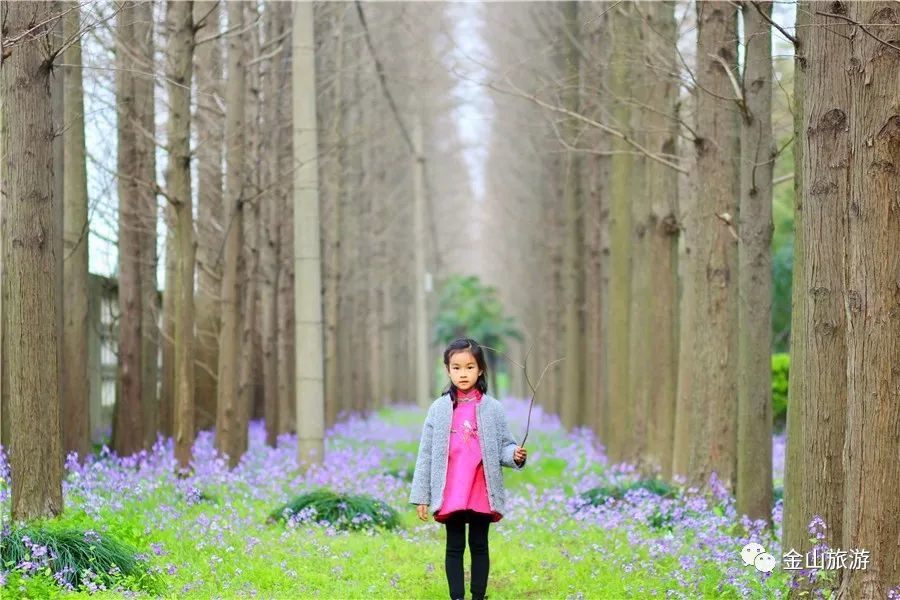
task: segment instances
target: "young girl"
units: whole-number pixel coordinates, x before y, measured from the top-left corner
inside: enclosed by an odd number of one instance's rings
[[[466,536],[465,523],[469,523],[469,547],[471,558],[471,591],[473,600],[485,599],[489,568],[488,537],[489,524],[500,520],[505,510],[506,497],[501,466],[522,470],[526,462],[527,451],[519,446],[509,431],[504,410],[499,401],[487,394],[486,365],[482,348],[473,339],[461,338],[451,343],[444,352],[443,360],[451,382],[443,395],[431,404],[424,423],[409,501],[416,504],[419,518],[427,522],[428,506],[436,521],[446,524],[447,535],[445,566],[451,600],[463,600],[465,595],[463,561]]]

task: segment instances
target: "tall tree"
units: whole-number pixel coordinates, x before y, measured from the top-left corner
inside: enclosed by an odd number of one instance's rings
[[[642,402],[646,423],[644,443],[646,450],[645,463],[652,468],[659,468],[664,479],[671,476],[674,433],[678,351],[677,325],[678,311],[677,249],[679,228],[676,213],[678,206],[678,173],[674,169],[645,157],[645,174],[641,193],[647,209],[640,219],[635,220],[635,229],[642,231],[646,248],[643,264],[634,266],[642,270],[648,284],[642,299],[646,304],[631,313],[645,312],[644,328],[639,334],[644,340],[639,359],[642,371],[651,376],[632,373],[632,380],[643,379],[647,384],[634,396],[633,403]],[[675,2],[642,2],[638,5],[643,13],[641,24],[644,40],[644,60],[651,77],[644,86],[646,109],[640,111],[646,146],[649,151],[674,161],[678,131],[678,81],[669,74],[676,73],[676,47]]]
[[[617,139],[612,144],[611,180],[610,217],[609,225],[610,247],[609,322],[607,332],[607,347],[612,350],[606,353],[609,407],[608,414],[608,450],[610,458],[616,461],[627,459],[631,429],[632,407],[629,395],[629,351],[631,276],[631,228],[632,170],[634,160],[626,143]],[[633,3],[625,3],[612,8],[612,52],[609,83],[613,102],[613,117],[621,129],[627,132],[631,117],[631,78],[634,74],[632,44],[637,35],[637,21]]]
[[[565,314],[564,318],[565,354],[566,359],[563,365],[563,396],[560,409],[563,426],[570,429],[583,424],[585,335],[584,328],[584,237],[583,225],[584,210],[581,186],[581,160],[576,152],[568,151],[564,155],[563,198],[563,209],[565,213],[565,237],[563,255]],[[565,108],[574,113],[580,112],[581,78],[581,63],[578,45],[581,41],[578,2],[570,1],[560,5],[563,15],[565,32],[564,59],[566,67],[563,91],[563,101]],[[575,119],[569,116],[563,123],[565,143],[572,147],[578,146],[579,128]]]
[[[197,267],[198,271],[196,301],[197,338],[196,343],[197,360],[195,398],[196,428],[200,430],[212,427],[216,419],[218,355],[220,307],[219,302],[222,274],[222,250],[224,238],[224,221],[222,213],[223,170],[223,113],[222,39],[220,35],[220,16],[222,3],[214,0],[202,0],[194,3],[194,16],[199,38],[195,54],[195,67],[197,95],[194,119],[197,141],[197,168],[198,176]]]
[[[175,454],[179,469],[189,469],[195,433],[194,426],[194,312],[193,308],[194,260],[194,246],[190,168],[190,111],[194,33],[191,1],[168,0],[166,14],[169,31],[167,73],[170,113],[167,139],[169,155],[166,177],[168,198],[174,213],[175,280],[174,309],[174,420]]]
[[[65,322],[63,333],[64,353],[61,372],[63,395],[62,417],[64,423],[65,453],[75,452],[83,458],[90,450],[90,392],[88,374],[88,210],[82,74],[82,60],[80,36],[80,10],[77,3],[69,1],[64,19],[65,36],[73,41],[63,54],[67,66],[65,74],[65,115],[64,220],[64,287],[66,291],[64,316]]]
[[[142,323],[141,377],[142,393],[143,447],[151,449],[160,431],[170,431],[162,427],[158,389],[159,375],[159,347],[160,333],[157,319],[160,313],[157,273],[158,260],[157,245],[157,224],[158,216],[156,174],[155,99],[154,62],[154,27],[144,25],[154,22],[153,2],[137,1],[132,9],[134,17],[133,46],[131,50],[136,71],[133,81],[134,97],[134,130],[136,134],[133,151],[136,163],[132,168],[136,178],[134,192],[137,197],[137,208],[139,212],[141,249],[140,264]]]
[[[340,315],[340,304],[342,277],[341,246],[340,241],[343,219],[342,208],[344,192],[345,164],[344,118],[345,104],[344,97],[344,11],[343,7],[336,12],[334,30],[336,36],[334,66],[335,80],[333,86],[330,106],[332,115],[327,132],[334,150],[324,187],[330,196],[327,213],[322,215],[327,224],[326,241],[323,245],[324,303],[323,310],[324,326],[325,412],[326,426],[330,427],[336,422],[341,397],[338,354]]]
[[[118,240],[118,295],[120,318],[118,330],[118,395],[116,403],[112,441],[114,450],[121,456],[133,455],[143,447],[142,381],[143,325],[141,264],[142,260],[142,229],[144,225],[138,190],[139,175],[135,172],[138,162],[136,153],[139,133],[135,105],[135,63],[132,52],[135,45],[135,2],[125,2],[117,15],[116,55],[118,66],[116,77],[116,93],[118,138],[117,149],[119,235]]]
[[[301,465],[321,464],[324,459],[324,414],[320,229],[318,198],[316,91],[313,15],[311,3],[296,3],[294,7],[292,38],[293,52],[292,68],[294,135],[294,229],[296,273],[295,304],[296,326],[295,340],[296,346],[298,461]]]
[[[845,277],[843,295],[846,318],[847,374],[846,439],[843,448],[844,484],[843,503],[843,548],[869,549],[872,560],[867,569],[846,569],[837,598],[884,598],[900,581],[900,485],[900,296],[900,84],[900,7],[894,1],[840,4],[837,14],[845,7],[847,16],[855,25],[839,43],[850,47],[858,68],[846,71],[846,78],[829,82],[833,85],[849,80],[850,111],[846,116],[849,141],[849,203],[841,205],[846,219]],[[832,59],[827,54],[815,58]]]
[[[728,488],[733,490],[736,466],[736,429],[737,307],[737,235],[735,227],[738,204],[738,121],[732,100],[736,91],[732,85],[737,63],[737,9],[733,4],[697,1],[697,139],[695,143],[695,175],[697,179],[695,214],[691,222],[693,230],[687,232],[694,240],[685,286],[692,286],[695,315],[693,321],[692,344],[687,355],[679,357],[694,369],[692,377],[692,418],[691,479],[698,484],[705,484],[713,471]]]
[[[281,174],[278,169],[279,143],[284,130],[281,96],[285,87],[280,68],[286,55],[285,44],[281,39],[285,29],[285,22],[281,11],[276,11],[270,3],[265,12],[265,49],[273,54],[266,63],[263,100],[263,151],[265,155],[263,162],[262,184],[266,194],[260,199],[261,207],[260,273],[261,277],[261,316],[265,417],[267,445],[275,446],[278,433],[278,332],[277,294],[280,271],[278,257],[280,211],[279,210],[280,194],[276,186]]]
[[[279,272],[276,303],[278,324],[277,328],[278,364],[282,366],[278,371],[278,432],[296,432],[296,392],[295,313],[294,304],[295,290],[294,237],[293,176],[277,187],[277,200],[281,216],[279,223],[279,243],[278,250]],[[279,100],[282,104],[282,113],[285,122],[277,139],[277,163],[279,173],[292,173],[293,164],[293,86],[290,82],[292,59],[292,46],[285,43],[284,55],[279,68],[280,77],[288,83],[282,96]],[[276,9],[285,21],[292,20],[292,5],[287,3],[276,3]]]
[[[736,491],[738,512],[754,519],[770,519],[773,499],[772,480],[772,390],[771,386],[772,296],[771,244],[773,227],[772,214],[772,178],[775,156],[771,117],[772,112],[771,1],[742,4],[745,63],[741,89],[743,94],[740,173],[741,179],[739,265],[739,299],[737,470]]]
[[[2,309],[4,347],[17,349],[3,355],[9,427],[9,461],[12,474],[12,519],[17,520],[54,516],[63,511],[61,408],[59,393],[59,377],[57,279],[58,248],[54,241],[63,237],[55,214],[60,198],[54,197],[52,141],[54,137],[51,92],[52,62],[58,51],[48,33],[58,18],[51,2],[17,2],[4,5],[4,34],[18,43],[4,46],[4,57],[0,73],[0,97],[3,103],[3,147],[6,152],[2,173],[4,196],[0,232],[5,293]]]
[[[825,4],[803,3],[798,6],[797,113],[803,120],[796,126],[798,178],[795,209],[796,228],[791,345],[791,371],[788,410],[788,444],[785,469],[784,546],[805,553],[809,547],[807,527],[814,514],[827,522],[826,541],[830,547],[840,547],[842,540],[844,468],[842,462],[847,412],[847,365],[845,304],[842,296],[845,274],[844,256],[850,189],[851,144],[848,121],[850,112],[849,75],[841,65],[849,64],[853,54],[844,37],[851,29],[840,20],[823,15]]]
[[[228,456],[232,466],[236,465],[246,448],[246,437],[242,436],[241,415],[245,409],[240,405],[239,384],[239,364],[241,333],[241,287],[245,282],[239,278],[239,263],[243,244],[244,190],[244,170],[245,45],[246,37],[240,34],[244,26],[244,2],[233,2],[228,5],[228,27],[234,31],[228,40],[226,78],[226,128],[225,139],[226,175],[225,182],[227,227],[221,295],[222,326],[220,336],[218,375],[218,406],[216,424],[216,448]]]

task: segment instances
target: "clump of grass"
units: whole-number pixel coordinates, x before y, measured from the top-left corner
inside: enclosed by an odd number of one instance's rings
[[[605,504],[609,497],[620,501],[630,490],[642,489],[664,498],[674,498],[678,496],[678,489],[672,485],[660,479],[644,479],[623,484],[603,486],[597,488],[593,488],[581,494],[581,497],[585,499],[590,505],[595,506]]]
[[[292,521],[297,522],[324,521],[341,530],[351,529],[355,530],[373,527],[380,527],[389,530],[399,527],[400,521],[399,516],[395,510],[384,502],[367,495],[342,495],[327,489],[319,489],[296,497],[270,513],[268,523]]]
[[[116,585],[157,594],[165,592],[164,582],[145,560],[140,559],[135,548],[110,536],[93,531],[74,528],[53,528],[38,524],[11,527],[0,533],[0,566],[5,569],[14,569],[25,573],[41,571],[46,574],[48,568],[59,585],[78,590],[83,586],[89,589],[101,585],[108,587]]]

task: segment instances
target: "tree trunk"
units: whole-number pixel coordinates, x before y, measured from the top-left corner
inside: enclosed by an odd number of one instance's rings
[[[637,155],[630,159],[629,198],[631,223],[628,242],[630,254],[630,279],[622,282],[629,286],[627,345],[621,349],[629,366],[627,396],[629,401],[628,410],[628,429],[625,433],[625,453],[622,458],[636,465],[646,476],[650,476],[649,469],[645,462],[648,442],[647,422],[651,399],[649,395],[650,373],[657,373],[649,369],[649,355],[655,351],[650,333],[662,324],[650,321],[648,305],[653,294],[650,263],[657,259],[650,254],[651,220],[651,200],[647,187],[651,176],[648,172],[648,161],[645,155]],[[645,124],[649,111],[644,108],[652,101],[649,91],[653,78],[665,77],[661,71],[648,72],[655,58],[648,46],[656,33],[649,27],[644,27],[646,21],[652,17],[643,11],[644,7],[635,3],[634,45],[642,50],[628,76],[630,87],[629,98],[635,103],[629,114],[629,121],[621,123],[627,127],[630,138],[646,148],[649,127]]]
[[[581,191],[581,160],[576,152],[570,151],[564,154],[565,174],[563,178],[563,209],[565,213],[565,232],[563,253],[564,299],[564,330],[565,360],[562,366],[563,393],[560,416],[563,426],[568,430],[584,423],[584,373],[585,369],[584,300],[584,235],[582,222],[584,209]],[[563,103],[568,110],[578,113],[580,109],[579,97],[581,92],[581,67],[578,47],[580,32],[578,2],[571,1],[562,5],[564,26],[567,31],[565,49],[566,72]],[[570,118],[564,122],[564,134],[567,145],[578,146],[579,128],[575,120]]]
[[[133,32],[135,45],[136,67],[140,74],[133,79],[135,97],[134,104],[136,122],[138,126],[134,152],[138,163],[133,167],[137,180],[136,194],[139,202],[141,229],[140,235],[141,239],[142,339],[142,391],[144,447],[150,450],[156,442],[158,433],[162,430],[161,417],[158,388],[159,374],[159,342],[160,336],[158,320],[160,310],[157,277],[158,258],[157,249],[157,225],[158,213],[156,193],[156,144],[154,138],[147,135],[155,131],[154,79],[145,73],[155,73],[153,27],[137,28]],[[136,2],[133,11],[136,23],[150,23],[153,19],[153,4],[149,2]]]
[[[197,430],[211,429],[215,424],[217,408],[217,381],[220,307],[219,300],[222,282],[222,252],[225,223],[222,204],[223,180],[222,164],[224,137],[222,124],[225,116],[220,106],[222,99],[222,39],[210,39],[220,33],[220,2],[204,0],[194,2],[194,17],[198,30],[198,37],[209,40],[197,46],[195,54],[196,87],[198,92],[194,119],[197,139],[198,204],[197,238],[198,244],[196,310],[197,325],[196,346],[195,425]]]
[[[241,334],[241,281],[239,277],[241,250],[243,246],[244,190],[244,136],[246,132],[244,124],[245,90],[245,37],[233,35],[228,38],[226,82],[226,106],[225,141],[226,173],[225,182],[226,204],[226,236],[221,297],[221,313],[222,317],[219,347],[218,382],[218,408],[216,426],[216,446],[219,452],[228,455],[231,467],[235,466],[246,449],[246,438],[241,436],[241,416],[244,412],[240,406],[239,381]],[[228,3],[228,28],[238,32],[244,27],[243,2]]]
[[[849,77],[851,110],[847,114],[849,130],[849,203],[840,205],[847,209],[847,240],[844,303],[847,320],[847,425],[843,456],[845,482],[843,498],[843,548],[869,550],[871,561],[866,569],[846,569],[837,598],[885,598],[900,582],[900,460],[900,272],[900,188],[897,175],[900,163],[900,52],[896,49],[900,34],[900,9],[895,2],[847,3],[851,21],[866,24],[868,35],[829,18],[829,27],[839,27],[851,37],[840,42],[850,47],[859,67],[845,72]],[[888,48],[884,40],[889,40],[895,48]],[[831,79],[831,85],[847,80]]]
[[[112,441],[115,452],[120,456],[129,456],[143,449],[142,410],[143,337],[142,330],[143,320],[141,275],[142,251],[142,211],[138,194],[137,151],[138,131],[135,104],[135,67],[131,52],[135,45],[135,2],[126,2],[117,16],[117,59],[116,88],[118,121],[117,168],[119,175],[118,182],[119,214],[118,251],[119,260],[118,285],[119,317],[118,364],[119,393],[116,404]]]
[[[609,318],[607,344],[611,351],[607,353],[607,380],[609,402],[608,453],[613,462],[627,459],[631,427],[631,404],[629,396],[629,356],[631,256],[631,223],[632,167],[634,160],[627,152],[629,148],[621,141],[613,140],[612,151],[620,153],[613,156],[611,165],[610,246]],[[630,65],[633,40],[637,37],[634,9],[632,5],[622,5],[612,10],[613,48],[610,85],[615,105],[613,111],[616,122],[625,126],[630,122]]]
[[[175,431],[174,427],[175,399],[174,383],[175,379],[175,310],[176,276],[175,220],[174,207],[168,202],[163,209],[166,227],[165,265],[161,331],[162,363],[160,394],[160,409],[161,431],[168,437],[173,436]]]
[[[59,392],[59,378],[57,278],[58,248],[54,241],[62,236],[57,219],[57,203],[62,200],[53,196],[53,114],[51,100],[51,70],[47,65],[55,42],[46,38],[54,24],[54,4],[41,2],[16,2],[4,5],[4,34],[14,39],[22,36],[22,42],[11,48],[0,69],[0,96],[4,104],[3,147],[6,153],[3,165],[2,259],[6,295],[2,306],[4,349],[15,348],[16,352],[5,352],[3,357],[7,403],[5,416],[9,422],[9,463],[12,474],[12,519],[19,520],[56,516],[63,511],[61,407]]]
[[[844,38],[851,28],[832,18],[815,14],[826,6],[806,3],[798,6],[798,17],[810,18],[798,31],[800,46],[797,74],[801,76],[797,112],[804,119],[797,128],[799,178],[795,210],[795,249],[791,346],[791,369],[788,410],[788,443],[785,471],[784,547],[805,554],[810,547],[807,526],[814,515],[819,515],[827,524],[826,543],[834,549],[841,546],[845,475],[842,463],[847,409],[847,381],[845,305],[842,296],[846,268],[844,264],[851,157],[848,116],[851,112],[847,67],[852,57],[851,48]]]
[[[275,448],[278,432],[278,378],[279,374],[277,334],[277,295],[279,272],[278,254],[280,213],[278,205],[280,198],[277,186],[281,175],[278,169],[279,137],[284,129],[281,98],[284,88],[280,69],[287,51],[281,45],[281,50],[267,62],[263,112],[265,137],[263,141],[264,155],[262,163],[263,171],[263,188],[266,193],[261,199],[261,232],[262,236],[260,248],[262,350],[263,355],[264,405],[267,444]],[[281,13],[269,9],[265,13],[266,45],[274,43],[285,32],[285,22]]]
[[[598,440],[604,444],[608,441],[605,430],[607,401],[605,368],[606,362],[605,308],[608,298],[608,236],[610,155],[585,155],[583,164],[585,215],[583,220],[585,243],[585,339],[584,378],[586,405],[585,423],[592,428]],[[585,45],[599,65],[609,65],[612,47],[608,42],[611,24],[611,16],[601,9],[597,15],[587,14],[590,29],[585,32]],[[607,74],[607,68],[592,65],[584,68],[585,90],[601,89]],[[596,148],[601,152],[609,152],[610,136],[597,130],[587,129],[583,144]],[[605,98],[599,94],[595,95],[585,93],[583,111],[586,116],[600,119]],[[592,5],[591,9],[596,10],[600,5]]]
[[[241,329],[240,338],[238,394],[238,407],[236,429],[241,455],[246,451],[249,419],[259,416],[256,388],[257,376],[260,370],[259,356],[257,284],[258,272],[259,192],[260,187],[259,174],[259,107],[259,38],[258,27],[254,25],[242,36],[245,60],[249,62],[245,71],[245,93],[243,122],[245,126],[244,144],[243,197],[248,199],[242,210],[243,241],[239,263]],[[258,17],[256,0],[243,3],[245,12],[244,20],[246,24],[254,23]],[[238,457],[233,459],[233,466],[237,464]]]
[[[167,0],[167,14],[170,36],[167,74],[170,109],[168,140],[169,152],[169,164],[167,168],[167,189],[175,214],[175,246],[176,250],[175,297],[174,423],[175,435],[175,456],[180,470],[187,470],[190,465],[195,432],[194,425],[194,321],[193,296],[195,244],[193,234],[192,202],[190,172],[190,109],[194,34],[191,1]]]
[[[415,358],[416,404],[425,409],[432,402],[429,371],[432,363],[429,359],[428,326],[428,317],[426,307],[425,274],[426,273],[425,246],[427,201],[425,185],[424,160],[424,139],[422,117],[418,109],[414,109],[413,141],[415,154],[412,158],[414,215],[413,233],[415,237],[415,244],[413,250],[415,259],[414,306],[416,340],[415,349]]]
[[[698,66],[696,76],[698,85],[696,161],[697,197],[693,232],[687,232],[693,237],[691,265],[685,285],[693,285],[696,337],[688,355],[679,357],[693,365],[692,445],[690,474],[693,484],[705,485],[713,471],[728,489],[733,491],[736,466],[736,442],[737,294],[737,241],[734,225],[737,221],[738,197],[738,137],[736,111],[731,98],[735,93],[729,77],[736,71],[737,51],[737,9],[731,4],[699,1],[697,5],[698,34],[697,43]]]
[[[280,208],[278,257],[279,271],[276,306],[278,322],[278,378],[278,432],[283,433],[296,431],[296,364],[295,353],[294,272],[293,177],[285,177],[278,189],[278,204]],[[284,83],[284,91],[279,99],[283,123],[279,133],[277,150],[279,173],[289,174],[294,165],[293,152],[293,89],[291,82],[292,46],[285,40],[283,47],[284,56],[279,66],[279,77]],[[276,8],[287,29],[292,20],[293,4],[275,3]]]
[[[345,163],[343,78],[344,56],[343,17],[335,24],[335,80],[332,97],[331,141],[334,146],[334,156],[331,163],[329,188],[331,192],[330,213],[327,217],[328,229],[326,235],[327,243],[323,245],[323,259],[325,266],[324,310],[325,328],[324,348],[326,428],[335,424],[340,403],[340,374],[337,348],[340,328],[341,266],[341,247],[342,207],[344,192],[343,180]]]
[[[292,82],[294,93],[293,101],[294,135],[294,229],[296,273],[295,304],[296,325],[295,340],[296,347],[298,462],[302,470],[313,465],[321,465],[324,460],[324,413],[320,231],[318,195],[316,93],[313,16],[312,3],[296,3],[294,7],[292,39],[293,47]]]
[[[739,351],[738,355],[737,512],[770,522],[773,498],[772,479],[772,435],[773,431],[771,378],[772,318],[772,295],[771,244],[773,227],[772,206],[772,176],[776,151],[774,145],[771,119],[772,97],[771,18],[772,2],[765,1],[755,4],[743,3],[743,32],[746,55],[743,83],[746,107],[743,116],[741,142],[741,174],[739,268]]]
[[[91,450],[90,411],[90,394],[88,370],[88,212],[84,122],[84,106],[81,63],[82,59],[80,38],[65,51],[64,62],[70,66],[65,69],[65,142],[64,249],[64,276],[65,302],[63,339],[64,355],[61,374],[63,394],[62,414],[65,440],[64,449],[66,453],[75,452],[83,459]],[[78,4],[70,1],[65,19],[65,37],[74,37],[80,27],[80,16]]]
[[[637,309],[646,312],[646,327],[642,334],[645,345],[641,354],[642,368],[649,376],[639,377],[634,373],[631,379],[646,379],[646,386],[641,391],[645,408],[646,430],[644,463],[668,480],[672,473],[678,355],[677,321],[678,313],[677,247],[678,243],[678,172],[655,161],[646,161],[643,192],[649,210],[638,226],[643,227],[646,246],[646,262],[639,267],[646,273],[649,286],[645,307]],[[646,135],[646,141],[651,151],[675,160],[678,131],[677,111],[678,91],[677,81],[667,74],[677,72],[675,47],[676,29],[673,2],[643,2],[647,17],[642,23],[646,41],[646,59],[656,75],[648,83],[645,96],[648,106],[641,119]]]
[[[57,348],[57,362],[59,369],[57,380],[61,404],[64,393],[63,385],[64,335],[65,322],[64,317],[64,242],[65,220],[64,209],[65,181],[65,157],[64,136],[65,100],[64,69],[59,68],[51,79],[51,95],[54,137],[52,142],[53,150],[54,197],[58,200],[55,205],[53,214],[55,234],[52,238],[53,252],[57,258],[56,267],[55,291],[58,341]],[[67,6],[63,0],[53,0],[53,14],[61,16],[54,21],[51,36],[52,46],[59,49],[64,43],[64,13]],[[61,464],[66,458],[61,452],[60,457]],[[60,403],[60,419],[63,408]]]

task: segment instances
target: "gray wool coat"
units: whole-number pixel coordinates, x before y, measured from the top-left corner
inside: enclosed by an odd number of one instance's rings
[[[443,499],[447,473],[450,436],[453,412],[452,401],[448,393],[433,402],[428,410],[423,429],[416,462],[409,502],[416,505],[424,504],[429,505],[431,514],[439,512]],[[518,444],[510,432],[502,403],[485,393],[476,408],[476,421],[486,483],[491,509],[504,515],[506,509],[506,497],[501,466],[522,470],[528,459],[519,466],[513,460],[514,451]]]

